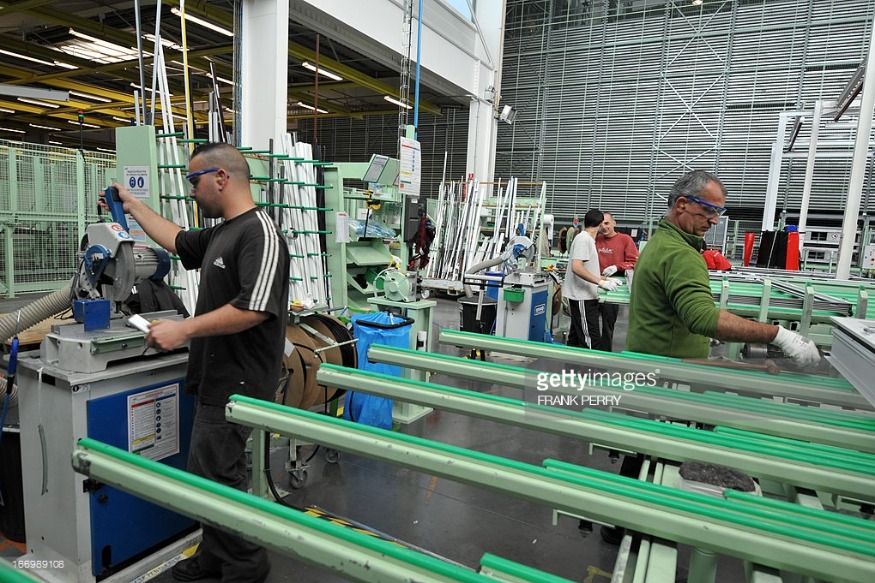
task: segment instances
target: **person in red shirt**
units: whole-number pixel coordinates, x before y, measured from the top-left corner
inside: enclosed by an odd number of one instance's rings
[[[626,270],[632,270],[639,256],[639,252],[631,236],[615,231],[616,222],[610,212],[604,212],[604,219],[601,224],[599,233],[596,239],[596,246],[598,254],[600,267],[603,276],[624,275]],[[615,324],[619,313],[619,304],[600,302],[599,307],[601,322],[601,349],[607,351],[612,351],[612,342]]]

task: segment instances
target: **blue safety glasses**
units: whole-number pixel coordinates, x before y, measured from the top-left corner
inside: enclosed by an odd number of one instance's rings
[[[200,176],[220,170],[220,167],[213,167],[190,173],[185,176],[185,179],[189,181],[193,188],[197,186]]]
[[[697,203],[703,206],[705,215],[711,217],[718,216],[722,216],[727,210],[727,208],[715,205],[711,203],[705,201],[693,196],[684,196],[688,200]]]

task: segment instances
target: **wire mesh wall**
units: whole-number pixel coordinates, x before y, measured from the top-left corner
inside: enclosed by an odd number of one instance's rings
[[[615,211],[621,224],[655,219],[664,212],[664,196],[678,176],[690,168],[716,170],[727,186],[730,217],[751,220],[762,216],[771,152],[781,112],[812,107],[817,99],[836,99],[867,53],[875,6],[870,0],[710,0],[696,7],[687,0],[599,0],[564,2],[549,0],[508,0],[501,102],[517,106],[518,112],[514,125],[499,127],[496,175],[527,175],[549,183],[548,207],[557,217],[557,225],[595,206]],[[838,212],[847,192],[851,160],[818,162],[810,208]],[[805,171],[805,159],[783,161],[778,208],[798,210]],[[851,151],[855,129],[846,128],[834,147]],[[869,171],[864,188],[864,204],[869,200],[872,177]]]
[[[86,224],[97,220],[97,201],[99,192],[105,187],[106,171],[116,167],[115,156],[56,147],[0,140],[0,267],[0,293],[10,298],[20,293],[55,291],[73,276],[77,267],[77,253]]]

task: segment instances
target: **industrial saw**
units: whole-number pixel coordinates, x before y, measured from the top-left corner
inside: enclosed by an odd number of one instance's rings
[[[137,245],[129,233],[120,200],[114,187],[106,191],[106,201],[111,211],[114,222],[87,225],[78,253],[79,267],[71,285],[73,315],[77,324],[54,326],[41,345],[41,358],[66,370],[78,372],[93,372],[105,370],[110,362],[157,353],[145,345],[145,333],[129,326],[121,310],[121,305],[131,294],[137,283],[149,279],[163,279],[170,270],[170,257],[165,249]],[[147,319],[179,319],[177,312],[171,310],[146,314]]]

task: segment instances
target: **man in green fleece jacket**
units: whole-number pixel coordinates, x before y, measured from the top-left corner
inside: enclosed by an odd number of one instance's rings
[[[726,341],[775,344],[800,366],[817,364],[821,358],[813,341],[782,327],[748,320],[715,306],[706,264],[701,255],[704,245],[704,235],[725,211],[726,190],[720,180],[713,173],[697,170],[683,175],[673,186],[668,202],[669,211],[642,252],[636,266],[630,302],[626,350],[682,358],[705,358],[709,356],[710,338]]]
[[[668,201],[669,211],[642,252],[636,264],[631,290],[626,350],[680,358],[708,358],[711,338],[729,341],[775,344],[800,366],[817,364],[821,357],[812,341],[782,327],[748,320],[716,307],[710,287],[707,267],[701,253],[704,247],[704,235],[725,211],[726,190],[715,174],[704,171],[693,171],[684,175],[674,184]],[[624,456],[620,472],[621,476],[638,478],[644,456]],[[603,526],[600,533],[604,540],[613,544],[620,544],[625,528]]]

